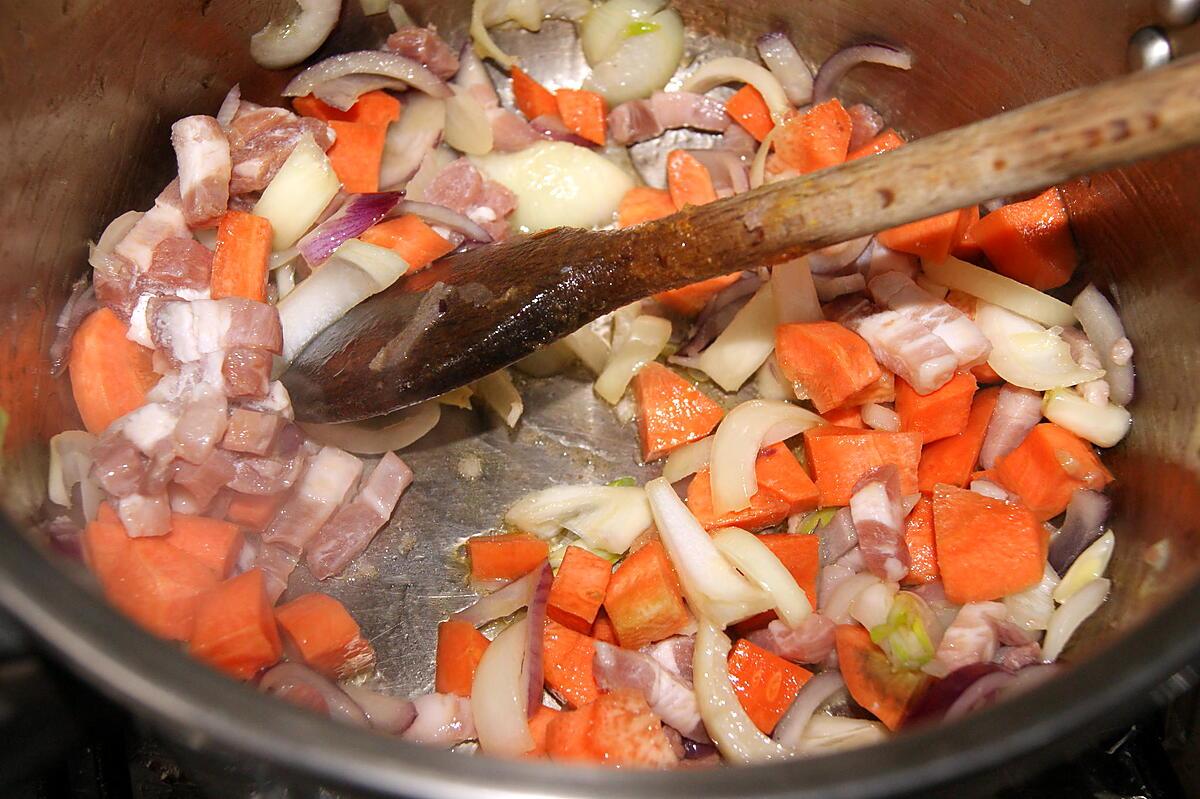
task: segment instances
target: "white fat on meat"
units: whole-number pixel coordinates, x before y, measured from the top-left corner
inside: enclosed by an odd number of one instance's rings
[[[945,342],[922,325],[895,311],[887,310],[864,316],[850,315],[843,323],[866,340],[878,362],[904,379],[920,394],[929,394],[953,378],[959,364],[958,358]]]
[[[213,222],[227,211],[232,165],[229,142],[217,119],[208,116],[196,115],[179,119],[172,127],[172,144],[176,154],[183,214],[188,226],[199,227]]]
[[[267,395],[263,398],[247,400],[241,403],[242,407],[263,413],[272,413],[280,415],[290,420],[294,418],[294,413],[288,391],[282,382],[276,380],[271,382]]]
[[[599,640],[595,644],[594,670],[597,683],[603,690],[631,689],[640,693],[655,714],[682,735],[696,741],[705,742],[709,740],[702,721],[694,688],[649,655],[617,647]]]
[[[891,464],[871,470],[860,479],[850,500],[850,511],[854,527],[857,533],[858,548],[869,571],[885,581],[897,582],[908,574],[910,562],[903,530],[904,518],[898,468]]]
[[[138,274],[147,272],[151,266],[154,250],[164,240],[175,237],[190,238],[191,234],[184,215],[178,179],[170,183],[156,199],[153,207],[142,216],[114,248],[114,253],[133,263]]]
[[[906,275],[897,271],[888,271],[873,276],[867,288],[877,303],[921,325],[942,340],[958,359],[957,366],[961,369],[982,363],[991,351],[991,343],[971,319],[956,308],[928,293]]]
[[[179,418],[178,411],[164,404],[158,403],[148,403],[129,413],[118,422],[121,431],[144,455],[151,456],[160,450],[160,445],[172,436]]]
[[[165,535],[171,530],[171,508],[169,499],[165,491],[154,495],[132,494],[116,500],[116,512],[130,537],[145,537]]]
[[[423,744],[449,747],[476,737],[476,733],[469,699],[452,694],[432,693],[415,697],[412,701],[416,711],[416,718],[401,735],[402,740]]]
[[[147,313],[150,300],[161,295],[155,292],[144,292],[139,295],[130,317],[128,331],[126,335],[128,339],[152,350],[155,346],[150,330]],[[206,288],[202,290],[198,290],[187,288],[179,288],[171,294],[182,300],[205,300],[210,299],[210,290]]]
[[[815,612],[808,615],[798,628],[789,628],[782,620],[776,619],[771,621],[766,628],[751,632],[748,637],[751,642],[787,660],[807,664],[824,662],[835,648],[835,623],[825,615]]]
[[[1001,388],[986,431],[980,454],[980,463],[984,469],[992,469],[1000,458],[1017,448],[1042,418],[1042,393],[1007,384]]]
[[[361,475],[363,464],[360,459],[335,447],[325,446],[314,456],[292,495],[281,508],[262,536],[264,542],[281,546],[298,554],[303,552],[309,541],[332,516]]]
[[[149,331],[155,346],[176,363],[188,363],[228,349],[261,349],[277,354],[282,350],[282,331],[277,310],[271,305],[238,298],[216,300],[206,299],[188,301],[166,298],[151,301],[147,311]]]
[[[994,658],[999,644],[999,626],[1006,622],[1007,612],[1004,603],[993,601],[970,603],[963,605],[945,631],[936,651],[934,660],[925,670],[947,674],[970,664],[989,662]]]

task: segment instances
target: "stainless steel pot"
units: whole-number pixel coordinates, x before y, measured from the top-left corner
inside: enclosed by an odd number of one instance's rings
[[[46,355],[56,315],[85,264],[85,244],[113,215],[148,204],[173,168],[167,134],[171,121],[187,113],[212,112],[231,84],[241,81],[244,97],[271,102],[287,75],[259,70],[248,58],[247,39],[268,17],[267,3],[238,0],[169,0],[153,4],[95,0],[0,0],[0,136],[4,192],[0,197],[0,406],[12,417],[3,449],[4,530],[0,534],[0,600],[70,667],[183,744],[258,761],[268,773],[304,774],[324,782],[407,796],[585,796],[872,795],[925,787],[1005,763],[1009,773],[1040,766],[1131,712],[1200,651],[1200,588],[1195,584],[1200,526],[1200,313],[1200,271],[1192,265],[1200,246],[1200,153],[1192,152],[1078,182],[1066,192],[1090,276],[1117,297],[1138,352],[1139,389],[1133,434],[1110,458],[1116,474],[1116,593],[1070,654],[1077,668],[1036,692],[953,725],[906,734],[872,750],[771,767],[663,774],[613,773],[474,758],[410,746],[328,722],[225,680],[126,623],[99,600],[81,571],[51,557],[25,530],[43,495],[47,437],[78,424],[63,384],[50,376]],[[851,42],[880,38],[907,45],[917,57],[911,74],[864,68],[852,73],[842,88],[850,100],[871,100],[897,128],[917,137],[1122,72],[1133,32],[1159,21],[1150,2],[1127,0],[826,0],[822,3],[674,0],[690,26],[690,54],[717,49],[748,51],[758,33],[783,28],[815,62]],[[464,413],[449,420],[436,440],[407,453],[419,475],[397,521],[369,551],[364,568],[326,588],[351,603],[379,650],[385,683],[402,690],[421,690],[430,680],[433,624],[466,595],[445,555],[458,537],[493,525],[507,501],[553,474],[609,478],[636,472],[632,435],[592,402],[586,383],[565,378],[529,386],[529,417],[514,437]],[[553,64],[569,75],[582,69],[560,28],[537,38],[519,32],[501,38],[536,66]],[[377,42],[388,29],[386,18],[363,19],[355,2],[347,2],[346,19],[326,51]],[[409,2],[413,14],[462,40],[470,2]],[[466,484],[453,471],[467,453],[483,457],[485,478]]]

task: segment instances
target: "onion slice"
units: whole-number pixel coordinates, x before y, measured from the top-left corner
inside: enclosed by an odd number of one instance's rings
[[[873,63],[909,71],[912,66],[912,55],[907,51],[883,44],[873,43],[853,46],[842,49],[826,60],[819,69],[813,85],[812,99],[814,103],[821,103],[834,96],[834,86],[851,68],[866,63]]]
[[[541,579],[541,572],[536,568],[524,576],[481,598],[467,608],[451,615],[449,620],[467,622],[478,627],[489,622],[506,617],[527,606]]]
[[[600,374],[604,369],[611,355],[611,349],[609,343],[589,324],[562,339],[564,343],[589,370],[596,374]]]
[[[481,57],[491,58],[507,71],[516,63],[514,59],[505,52],[497,45],[488,32],[484,17],[486,11],[491,4],[489,0],[475,0],[472,4],[471,17],[469,32],[475,52]]]
[[[1036,585],[1017,593],[1006,596],[1002,600],[1007,610],[1007,619],[1025,631],[1045,630],[1055,607],[1053,594],[1060,581],[1059,576],[1048,562],[1044,567],[1043,579]]]
[[[433,429],[440,419],[441,405],[436,401],[430,401],[371,420],[360,422],[329,423],[325,424],[298,422],[299,426],[312,438],[322,444],[336,447],[358,455],[378,455],[402,449],[414,443]]]
[[[471,708],[481,750],[490,755],[517,757],[533,749],[534,743],[527,720],[528,702],[527,684],[521,680],[525,676],[523,666],[527,649],[529,623],[525,618],[504,629],[488,646],[477,667],[471,690]]]
[[[341,0],[297,0],[284,17],[272,20],[251,37],[250,52],[255,61],[262,66],[271,69],[282,69],[299,63],[314,53],[326,40],[337,23],[341,8]]]
[[[298,241],[305,232],[318,220],[340,189],[340,181],[326,154],[310,135],[305,134],[296,145],[254,206],[253,214],[266,218],[271,222],[273,234],[272,246],[274,250],[285,250]]]
[[[1095,579],[1103,577],[1106,571],[1115,547],[1115,536],[1109,529],[1077,557],[1053,592],[1053,599],[1059,603],[1064,603]]]
[[[429,203],[406,200],[398,204],[394,212],[397,215],[412,214],[431,224],[438,225],[463,235],[469,240],[483,244],[491,243],[493,239],[489,233],[468,217],[443,206]]]
[[[475,393],[485,405],[498,415],[508,428],[514,427],[523,412],[523,401],[513,382],[510,374],[507,369],[502,369],[473,383],[472,387]]]
[[[1131,361],[1132,346],[1127,338],[1118,313],[1109,301],[1090,283],[1074,300],[1072,307],[1084,330],[1100,358],[1105,371],[1105,380],[1109,383],[1112,403],[1123,406],[1130,403],[1134,395],[1134,369]]]
[[[811,270],[809,259],[803,257],[776,265],[772,270],[773,294],[778,323],[782,324],[820,321],[824,320]]]
[[[1042,660],[1050,664],[1056,660],[1078,627],[1100,607],[1107,598],[1111,583],[1108,579],[1098,578],[1083,586],[1054,612],[1050,618],[1042,648]]]
[[[660,354],[670,338],[672,326],[668,320],[644,314],[634,320],[630,329],[628,340],[616,350],[595,382],[595,392],[613,406],[619,402],[630,382],[641,367],[652,361]]]
[[[337,212],[300,239],[295,246],[310,266],[317,266],[325,262],[339,246],[348,240],[357,237],[384,218],[400,201],[402,195],[397,192],[378,192],[351,195]]]
[[[801,688],[775,729],[772,737],[783,746],[796,749],[801,743],[805,730],[816,711],[837,693],[845,688],[845,683],[840,673],[836,669],[819,673],[808,680]]]
[[[1060,574],[1064,574],[1077,557],[1103,533],[1111,506],[1109,498],[1098,492],[1085,489],[1078,489],[1072,494],[1063,523],[1058,533],[1052,538],[1049,549],[1048,562]]]
[[[340,54],[321,61],[302,71],[291,80],[281,93],[285,98],[311,94],[323,84],[345,77],[356,75],[371,75],[394,79],[434,97],[445,99],[452,94],[447,84],[418,62],[392,52],[367,50]]]
[[[1046,392],[1043,398],[1043,413],[1048,420],[1101,447],[1112,447],[1125,437],[1132,425],[1132,417],[1129,411],[1122,406],[1107,402],[1101,405],[1090,402],[1074,389],[1054,389]]]
[[[93,461],[92,450],[97,441],[97,437],[84,431],[73,430],[59,433],[50,439],[49,446],[50,453],[49,462],[48,497],[55,504],[65,507],[72,507],[72,496],[74,485],[90,480],[90,472]],[[88,515],[89,520],[94,516],[94,512]]]
[[[683,82],[681,89],[685,91],[704,93],[720,85],[736,82],[752,85],[763,97],[776,123],[781,123],[792,109],[783,87],[778,79],[767,69],[744,58],[729,56],[715,58],[706,62]]]
[[[949,257],[944,261],[937,263],[923,259],[922,268],[927,277],[942,286],[961,291],[1048,326],[1069,327],[1075,325],[1075,312],[1071,306],[1027,285],[953,257]]]
[[[757,48],[760,57],[770,71],[779,81],[788,99],[792,105],[799,107],[807,104],[812,100],[814,87],[812,71],[801,57],[791,40],[783,32],[772,32],[758,37]]]
[[[766,360],[774,349],[776,321],[773,286],[767,281],[734,317],[731,323],[697,359],[697,366],[727,392],[736,392]]]
[[[978,303],[975,322],[993,346],[987,362],[1003,379],[1017,386],[1039,391],[1070,386],[1096,379],[1104,375],[1102,370],[1088,369],[1081,366],[1072,359],[1069,346],[1055,329],[1046,329],[1036,322],[991,303]]]
[[[361,727],[369,726],[368,720],[362,709],[339,687],[311,669],[296,663],[284,662],[272,668],[262,675],[258,682],[258,690],[305,708],[325,713],[329,718]],[[315,704],[314,700],[320,700],[320,705]]]
[[[505,513],[505,522],[521,530],[549,540],[565,529],[579,536],[589,547],[617,554],[625,553],[636,539],[652,525],[653,519],[648,501],[642,488],[633,486],[585,485],[559,485],[539,490],[522,497]]]
[[[664,9],[641,23],[646,27],[635,35],[628,35],[628,24],[617,50],[610,58],[593,64],[593,68],[583,87],[603,96],[611,107],[632,100],[647,97],[667,84],[680,65],[684,52],[685,29],[680,15],[674,9]],[[611,0],[601,8],[606,8],[621,0]]]
[[[720,530],[713,535],[713,544],[740,571],[770,596],[779,615],[790,628],[797,628],[812,611],[811,603],[795,579],[775,554],[755,536],[740,528],[731,527]]]
[[[751,165],[749,175],[750,186],[752,189],[761,187],[765,181],[765,173],[766,163],[776,135],[780,127],[776,126],[770,131],[759,145]]]
[[[540,706],[544,690],[543,643],[548,600],[554,576],[550,563],[546,561],[533,571],[538,575],[528,604],[528,611],[525,622],[528,631],[524,661],[524,669],[527,675],[527,716],[532,717]]]
[[[417,172],[427,154],[434,150],[443,137],[445,125],[445,101],[424,95],[417,95],[407,100],[400,120],[389,125],[380,169],[380,187],[386,189],[396,189],[405,187]]]

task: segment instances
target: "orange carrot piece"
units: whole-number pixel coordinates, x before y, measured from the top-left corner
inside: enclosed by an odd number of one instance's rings
[[[763,535],[757,537],[777,557],[804,591],[813,607],[817,607],[817,579],[820,567],[819,544],[819,536],[813,535],[779,533]],[[762,628],[778,617],[774,610],[770,610],[757,614],[734,625],[734,632],[738,635],[745,635],[754,630]]]
[[[934,528],[933,503],[927,496],[923,495],[905,519],[904,536],[910,558],[910,566],[908,574],[902,581],[905,585],[918,585],[931,582],[939,578],[940,572],[938,567]]]
[[[530,572],[549,556],[549,547],[547,542],[525,533],[516,532],[497,535],[475,536],[467,541],[466,547],[471,569],[471,576],[478,580],[514,580]]]
[[[401,114],[401,104],[397,99],[381,90],[364,93],[350,109],[343,111],[327,104],[311,95],[293,98],[293,107],[298,114],[328,122],[338,121],[343,122],[368,123],[385,125],[399,119]]]
[[[1052,423],[1043,423],[1036,426],[1016,449],[999,459],[994,470],[1004,487],[1018,495],[1039,521],[1045,521],[1063,512],[1076,489],[1085,488],[1098,491],[1113,480],[1113,476],[1102,463],[1091,445],[1074,434]]]
[[[808,465],[815,475],[815,482],[820,494],[820,506],[840,506],[848,504],[855,485],[865,472],[880,465],[895,464],[899,469],[903,494],[911,494],[917,492],[917,470],[921,448],[921,436],[915,433],[899,433],[831,427],[817,427],[805,431],[804,438]]]
[[[936,390],[926,395],[920,395],[903,379],[897,380],[895,407],[903,431],[920,433],[925,444],[960,434],[966,430],[973,399],[977,389],[977,382],[971,373],[958,373],[948,382]]]
[[[846,162],[873,155],[897,149],[906,143],[902,136],[892,129],[888,128],[878,134],[865,144],[856,149],[849,152],[846,158]]]
[[[814,509],[818,506],[820,495],[817,487],[787,447],[782,444],[775,444],[760,451],[755,464],[758,491],[752,496],[750,507],[718,516],[713,509],[710,470],[704,469],[698,472],[689,485],[687,501],[689,509],[706,530],[710,531],[729,526],[736,526],[753,532],[778,524],[792,514]]]
[[[622,198],[618,207],[618,225],[623,228],[673,215],[677,210],[668,190],[638,186],[629,190]]]
[[[643,461],[649,462],[659,459],[678,447],[706,436],[714,429],[724,416],[724,409],[689,382],[667,367],[651,361],[638,371],[633,380],[633,389],[638,411],[638,423]]]
[[[193,629],[189,641],[189,654],[238,679],[250,679],[260,671],[278,662],[282,654],[282,645],[262,571],[256,568],[225,581],[202,596],[196,604]]]
[[[918,470],[918,489],[924,493],[931,493],[938,482],[961,487],[966,486],[978,461],[983,442],[999,393],[998,388],[989,388],[977,392],[972,403],[965,428],[961,433],[929,444],[922,450]]]
[[[783,324],[777,327],[775,352],[780,369],[786,378],[808,393],[820,414],[844,404],[853,395],[878,381],[884,375],[866,341],[837,322],[819,322]]]
[[[219,577],[224,578],[232,569],[245,543],[244,537],[237,526],[228,522],[206,517],[173,513],[171,521],[171,531],[161,539],[191,555],[210,569]]]
[[[691,617],[683,601],[677,577],[660,541],[653,541],[626,558],[618,567],[611,578],[604,602],[604,606],[621,647],[636,649],[678,633],[690,623]]]
[[[114,571],[124,561],[130,540],[123,527],[106,503],[101,503],[101,511],[109,508],[109,519],[99,517],[86,526],[82,539],[82,547],[85,561],[103,587],[111,582]]]
[[[860,406],[843,406],[845,407],[835,408],[827,411],[821,415],[830,425],[834,426],[863,429],[867,428],[862,419]]]
[[[672,311],[683,316],[692,317],[698,315],[712,298],[722,290],[739,279],[738,273],[709,279],[693,284],[654,295],[654,299]]]
[[[775,126],[768,106],[760,92],[750,84],[746,84],[726,101],[725,108],[727,114],[739,124],[758,141],[762,142]]]
[[[595,700],[600,693],[594,674],[595,645],[592,639],[549,619],[546,622],[543,643],[543,670],[546,684],[553,694],[571,707],[579,707]]]
[[[674,150],[669,153],[667,161],[667,177],[668,191],[676,209],[682,209],[688,205],[699,206],[715,201],[717,197],[711,176],[706,167],[695,157],[683,150]]]
[[[1026,589],[1042,580],[1048,546],[1048,534],[1030,510],[1019,503],[1002,501],[961,488],[940,484],[933,493],[934,534],[938,565],[947,597],[956,604],[997,599]]]
[[[210,279],[211,295],[214,299],[237,297],[265,303],[269,261],[272,248],[272,227],[269,220],[246,212],[231,210],[224,215],[219,223]]]
[[[440,693],[451,693],[470,698],[474,675],[490,641],[469,622],[448,620],[440,623],[438,628],[435,667],[435,690]]]
[[[778,722],[795,698],[800,689],[811,677],[812,673],[752,643],[746,639],[740,639],[730,654],[728,661],[729,677],[741,706],[761,732],[770,735]]]
[[[603,98],[596,93],[584,90],[561,89],[554,93],[558,112],[567,128],[580,137],[601,146],[606,144],[606,106]]]
[[[835,637],[839,666],[850,694],[858,704],[873,714],[891,730],[897,730],[928,688],[932,678],[921,671],[894,669],[884,652],[872,642],[867,630],[856,624],[836,626]]]
[[[677,762],[677,758],[659,720],[640,693],[629,689],[622,689],[600,695],[595,701],[577,710],[560,713],[547,725],[546,748],[549,758],[559,761],[596,763],[608,766],[643,768],[665,768]]]
[[[979,206],[977,205],[961,209],[959,221],[954,243],[951,250],[951,255],[964,260],[973,261],[979,260],[983,254],[981,249],[970,234],[971,229],[981,219]]]
[[[273,518],[286,496],[283,492],[270,495],[254,495],[235,493],[230,501],[226,514],[226,518],[229,522],[256,532],[264,530]]]
[[[370,228],[360,236],[361,241],[394,250],[409,264],[409,274],[422,269],[453,250],[454,246],[417,216],[411,214],[384,221]]]
[[[372,646],[361,634],[358,624],[338,600],[326,594],[315,592],[300,597],[277,608],[274,614],[281,629],[305,663],[314,670],[334,680],[347,678],[374,668],[375,654]]]
[[[558,103],[555,94],[547,89],[518,67],[514,65],[511,70],[512,88],[516,105],[523,115],[530,120],[540,116],[559,116]]]
[[[336,141],[326,154],[345,191],[349,193],[363,193],[378,192],[380,169],[386,136],[387,126],[375,123],[335,121],[328,123],[336,135]]]
[[[529,718],[528,723],[531,736],[534,742],[534,747],[524,755],[528,758],[541,758],[547,755],[546,742],[550,723],[562,712],[543,705],[537,708],[533,716]]]
[[[191,635],[196,604],[199,597],[217,584],[219,580],[212,570],[190,555],[159,538],[128,539],[121,562],[114,567],[104,585],[106,595],[111,603],[141,626],[158,636],[172,640],[185,641]]]
[[[845,162],[848,153],[852,127],[851,118],[839,101],[835,98],[814,106],[804,113],[791,116],[777,133],[774,140],[775,150],[787,165],[802,173],[813,172]]]
[[[619,645],[615,629],[603,606],[598,613],[596,619],[591,628],[590,635],[593,639],[614,645]]]
[[[547,615],[561,624],[584,635],[589,634],[603,602],[612,573],[612,563],[578,546],[567,546],[564,557],[552,584],[548,599]]]
[[[1070,228],[1067,210],[1058,189],[1052,187],[1036,198],[1004,206],[986,215],[970,228],[969,237],[985,254],[999,273],[1041,290],[1060,287],[1069,281],[1078,263],[1078,258]]]
[[[93,434],[101,434],[113,421],[143,405],[146,393],[157,383],[158,377],[151,365],[152,351],[126,339],[128,327],[108,308],[100,308],[86,317],[73,336],[69,360],[69,376],[76,405],[86,429]]]
[[[920,256],[934,262],[940,263],[947,258],[956,240],[962,212],[955,210],[886,230],[877,234],[878,241],[891,249]]]
[[[895,381],[895,374],[884,369],[878,380],[857,392],[845,400],[844,405],[849,406],[860,406],[869,402],[880,403],[894,402],[896,396]]]

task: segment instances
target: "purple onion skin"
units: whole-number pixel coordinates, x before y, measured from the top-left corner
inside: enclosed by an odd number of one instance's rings
[[[549,562],[545,561],[539,568],[540,574],[529,603],[527,616],[529,639],[526,652],[526,660],[530,663],[528,692],[527,711],[529,717],[533,716],[542,703],[544,677],[542,653],[548,598],[553,579],[553,573]]]
[[[976,663],[959,668],[940,680],[934,682],[914,707],[904,722],[904,727],[940,720],[946,712],[966,689],[981,677],[1002,670],[1000,666],[989,663]]]
[[[875,63],[902,69],[911,69],[911,56],[905,50],[881,43],[869,43],[844,48],[835,53],[822,64],[815,78],[813,93],[813,103],[817,104],[825,101],[834,96],[834,86],[846,73],[856,66],[865,63]],[[904,66],[905,56],[908,61]]]
[[[1062,576],[1082,552],[1104,533],[1111,503],[1104,495],[1085,489],[1078,489],[1072,498],[1066,510],[1065,518],[1059,533],[1050,543],[1048,559],[1051,566]]]
[[[373,225],[380,221],[400,202],[402,195],[398,192],[379,192],[352,195],[339,211],[319,225],[301,239],[297,246],[301,254],[310,266],[316,266],[326,261],[342,243],[360,235]]]

